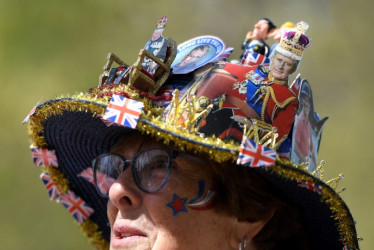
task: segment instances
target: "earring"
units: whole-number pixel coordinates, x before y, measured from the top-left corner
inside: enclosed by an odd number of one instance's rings
[[[239,250],[245,250],[247,245],[247,238],[244,234],[242,241],[239,242]]]

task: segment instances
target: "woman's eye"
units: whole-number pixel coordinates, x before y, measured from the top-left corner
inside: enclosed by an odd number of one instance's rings
[[[153,169],[167,168],[167,162],[163,161],[160,160],[160,161],[153,162],[152,166],[150,167]]]

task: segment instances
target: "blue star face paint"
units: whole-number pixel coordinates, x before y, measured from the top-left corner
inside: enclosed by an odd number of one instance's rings
[[[212,208],[212,206],[211,201],[214,196],[215,192],[208,190],[204,198],[203,196],[205,192],[205,182],[204,180],[200,180],[199,182],[198,180],[198,192],[197,196],[192,199],[188,202],[187,203],[188,198],[186,197],[182,198],[178,196],[178,195],[174,193],[173,196],[173,200],[165,205],[171,208],[173,212],[173,216],[176,216],[178,213],[183,212],[188,212],[187,207],[185,206],[187,206],[192,209],[197,210],[206,210]]]
[[[174,192],[173,196],[173,200],[165,205],[171,208],[173,212],[173,216],[175,216],[180,212],[187,212],[186,203],[188,198],[187,197],[183,198],[181,198],[176,194]]]

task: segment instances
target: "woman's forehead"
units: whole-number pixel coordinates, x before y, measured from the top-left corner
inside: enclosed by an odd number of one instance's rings
[[[141,150],[152,147],[163,147],[167,148],[167,147],[160,143],[149,137],[147,137],[139,133],[126,133],[120,137],[116,143],[111,149],[110,151],[113,153],[118,153],[123,154],[126,152],[131,152],[135,153]]]

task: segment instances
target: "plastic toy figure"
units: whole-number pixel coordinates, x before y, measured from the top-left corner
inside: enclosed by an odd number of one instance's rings
[[[269,54],[270,49],[269,47],[265,42],[266,39],[270,36],[272,36],[272,31],[273,33],[276,27],[272,21],[270,19],[266,18],[261,18],[254,26],[254,27],[253,31],[249,31],[246,36],[245,39],[242,44],[242,50],[243,50],[242,54],[240,58],[241,60],[247,56],[245,55],[251,53],[255,52],[263,55],[267,57]]]

